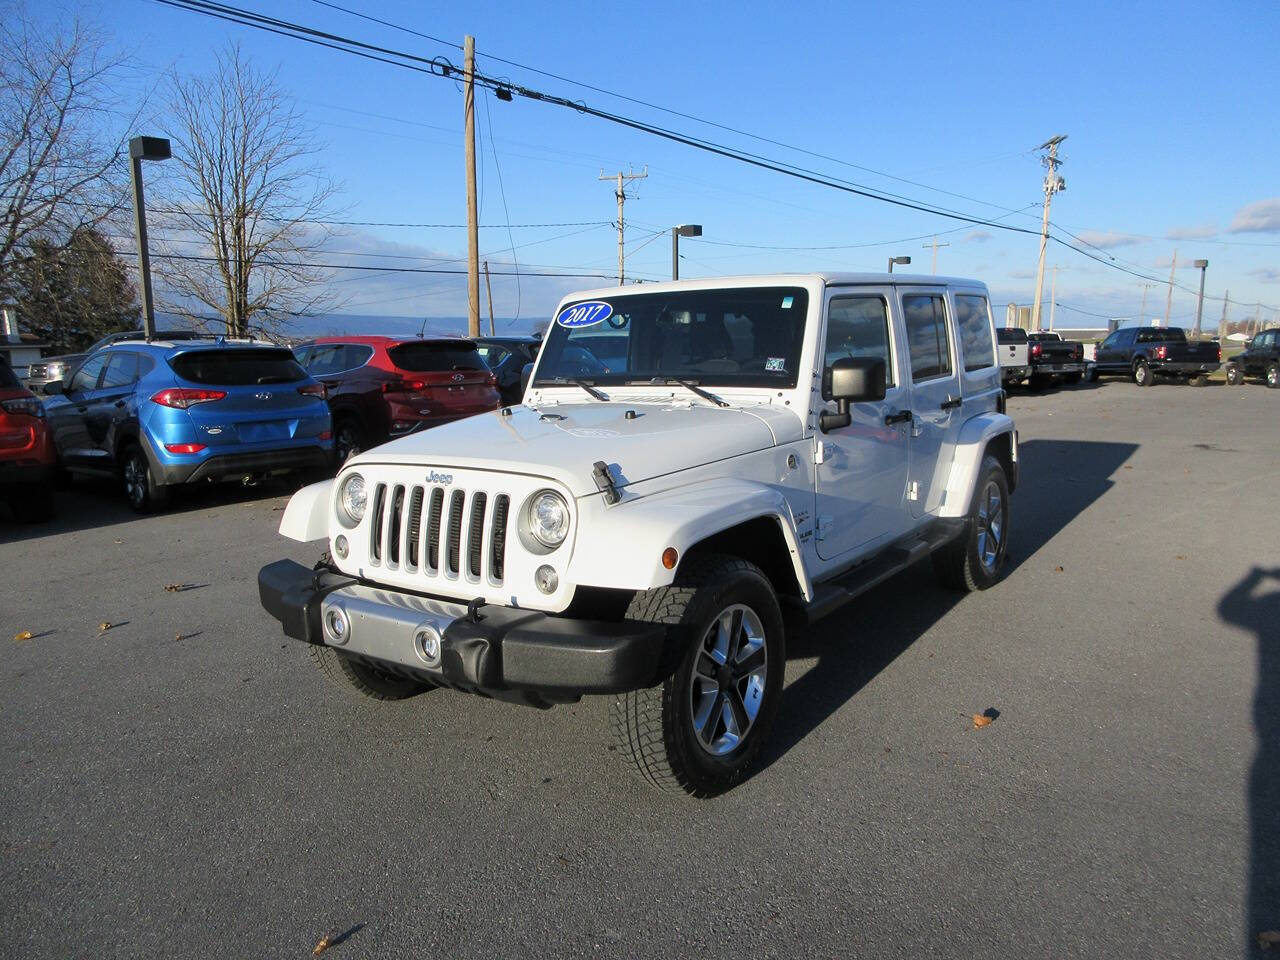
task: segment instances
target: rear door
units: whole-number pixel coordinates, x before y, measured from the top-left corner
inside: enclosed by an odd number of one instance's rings
[[[111,443],[114,433],[112,428],[130,416],[131,408],[130,401],[139,376],[140,355],[134,352],[116,349],[107,354],[107,362],[98,388],[93,395],[86,416],[86,427],[94,457],[109,459],[113,454]]]
[[[902,287],[898,291],[910,364],[912,428],[910,441],[907,495],[913,517],[918,518],[939,504],[954,452],[955,441],[963,418],[961,413],[962,397],[945,288],[922,288]]]
[[[316,417],[328,418],[327,407],[319,397],[301,394],[298,389],[311,383],[311,379],[287,349],[267,347],[212,347],[185,351],[168,359],[179,386],[220,392],[224,396],[213,401],[196,403],[187,408],[200,442],[214,449],[243,445],[270,445],[291,440],[296,436],[310,435]]]

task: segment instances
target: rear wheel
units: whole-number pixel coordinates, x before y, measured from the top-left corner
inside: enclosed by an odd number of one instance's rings
[[[1235,386],[1242,384],[1244,380],[1244,375],[1242,370],[1237,366],[1233,364],[1226,367],[1226,380],[1228,385]]]
[[[1206,375],[1201,374],[1190,377],[1188,381],[1189,384],[1196,387],[1202,387],[1207,386],[1209,380]]]
[[[327,646],[313,645],[308,648],[311,660],[329,681],[356,695],[381,701],[403,700],[423,692],[430,685],[417,681],[403,678],[354,658],[343,652]]]
[[[1154,375],[1151,369],[1145,360],[1140,360],[1134,365],[1133,372],[1133,379],[1135,384],[1140,387],[1149,387],[1154,381]]]
[[[1268,365],[1265,374],[1265,382],[1267,387],[1274,389],[1280,387],[1280,364],[1274,362]]]
[[[355,417],[347,416],[338,420],[334,429],[334,448],[336,461],[340,465],[363,451],[367,447],[363,429],[359,421]]]
[[[1009,529],[1009,497],[1007,479],[999,461],[994,456],[986,456],[983,460],[963,533],[950,543],[934,552],[933,562],[936,575],[944,586],[968,592],[987,588],[999,581],[1006,558]]]
[[[1084,381],[1092,383],[1097,381],[1097,370],[1095,364],[1087,364],[1083,374]]]
[[[126,499],[131,509],[138,513],[147,513],[161,510],[169,503],[170,491],[168,487],[157,482],[152,464],[141,446],[135,443],[125,448],[121,466],[121,478]]]
[[[686,560],[673,586],[637,592],[627,612],[628,619],[669,624],[668,642],[680,659],[673,674],[659,685],[618,695],[611,704],[611,726],[618,752],[646,782],[659,788],[705,797],[722,793],[741,781],[770,733],[780,702],[785,661],[785,640],[781,612],[771,584],[757,566],[743,560],[716,554]]]

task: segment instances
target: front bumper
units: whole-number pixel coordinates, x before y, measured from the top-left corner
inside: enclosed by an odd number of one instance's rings
[[[291,560],[281,560],[261,568],[258,579],[261,604],[279,622],[286,635],[305,642],[330,646],[394,672],[467,691],[542,706],[575,700],[585,694],[616,693],[646,687],[657,681],[667,629],[659,624],[631,621],[585,621],[493,604],[461,604],[384,588],[328,571],[313,571]],[[345,626],[341,637],[332,627],[335,619]]]

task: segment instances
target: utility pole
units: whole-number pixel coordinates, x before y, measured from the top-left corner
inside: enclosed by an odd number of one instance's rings
[[[487,295],[488,299],[490,336],[495,336],[495,328],[492,295],[490,278],[488,261],[486,260],[483,265]]]
[[[616,196],[618,209],[617,218],[618,244],[618,282],[620,286],[624,284],[625,275],[624,270],[624,206],[626,197],[625,184],[630,181],[647,178],[647,164],[642,173],[636,174],[633,170],[628,173],[619,172],[615,175],[605,176],[602,171],[597,180],[604,181],[616,181]]]
[[[1224,294],[1222,315],[1219,326],[1218,339],[1221,341],[1226,335],[1227,320],[1229,300],[1229,289]]]
[[[1062,162],[1057,155],[1058,146],[1066,139],[1068,135],[1058,135],[1045,142],[1037,149],[1048,150],[1048,155],[1040,159],[1047,170],[1043,186],[1045,195],[1034,301],[1032,307],[1032,330],[1040,330],[1042,291],[1046,249],[1048,237],[1051,199],[1055,193],[1065,190],[1065,180],[1057,174],[1057,168]]]
[[[1150,283],[1144,283],[1140,285],[1143,287],[1142,301],[1139,318],[1139,326],[1143,326],[1145,319],[1145,306],[1147,299],[1148,290],[1154,285]]]
[[[1058,264],[1052,267],[1051,288],[1049,325],[1047,330],[1052,331],[1054,328],[1054,321],[1056,302],[1056,279],[1059,268]]]
[[[1201,271],[1200,282],[1195,323],[1193,331],[1193,339],[1198,341],[1201,337],[1204,296],[1205,278],[1207,267],[1209,263],[1207,259],[1196,259],[1193,264]]]
[[[1177,250],[1175,249],[1173,255],[1168,290],[1163,326],[1167,328],[1170,321],[1173,290],[1177,265]]]
[[[946,247],[951,245],[947,242],[939,243],[935,234],[932,238],[932,243],[923,245],[921,249],[932,249],[932,260],[931,273],[936,275],[937,259],[937,252],[939,247]]]
[[[480,330],[478,226],[476,179],[474,114],[475,38],[468,34],[464,39],[464,129],[468,236],[468,330],[471,337],[479,337]]]

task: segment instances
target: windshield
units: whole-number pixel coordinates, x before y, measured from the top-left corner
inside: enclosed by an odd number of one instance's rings
[[[608,384],[684,379],[710,385],[783,388],[795,386],[804,334],[808,293],[800,287],[759,287],[749,288],[677,291],[617,296],[573,303],[562,309],[546,336],[535,384],[546,385],[562,380],[581,379]]]

